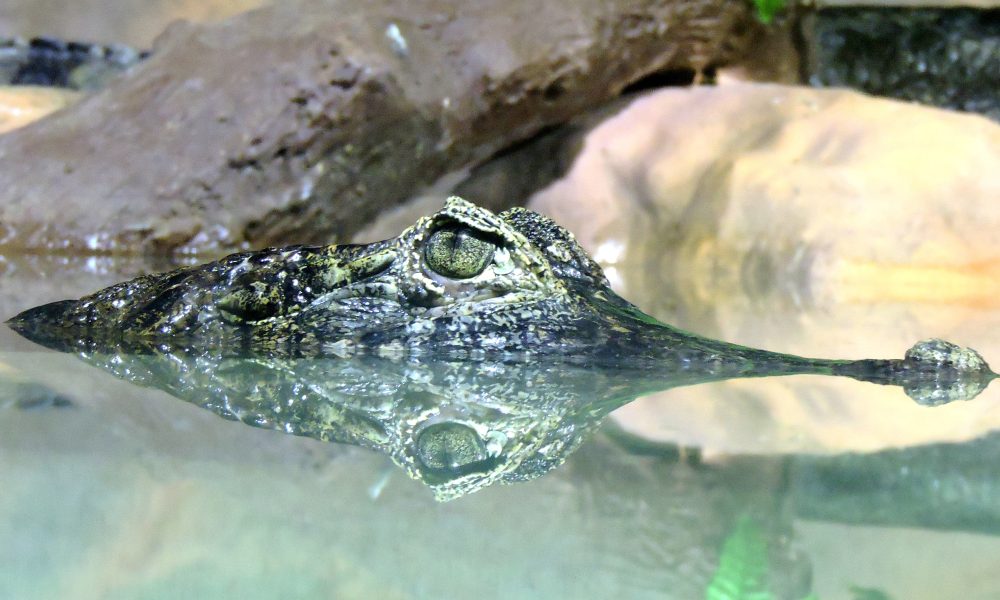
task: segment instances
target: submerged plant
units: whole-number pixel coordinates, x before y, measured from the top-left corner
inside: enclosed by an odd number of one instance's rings
[[[737,522],[733,530],[726,539],[723,545],[719,560],[719,565],[711,581],[706,589],[705,600],[774,600],[768,586],[768,579],[770,569],[767,542],[758,525],[748,516],[744,515]]]
[[[852,600],[891,600],[890,596],[880,589],[864,587],[853,585],[849,589],[851,594]]]

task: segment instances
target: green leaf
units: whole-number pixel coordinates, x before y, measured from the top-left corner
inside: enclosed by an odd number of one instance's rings
[[[784,9],[786,4],[786,0],[752,0],[756,10],[758,19],[765,24],[770,24],[778,12]]]
[[[719,565],[711,581],[706,589],[705,600],[773,600],[774,596],[768,590],[769,563],[767,542],[760,529],[750,517],[743,516],[737,522],[734,528],[725,541],[719,559]]]

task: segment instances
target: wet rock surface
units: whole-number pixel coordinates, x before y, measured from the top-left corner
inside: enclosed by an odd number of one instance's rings
[[[332,0],[302,0],[243,14],[217,25],[171,27],[158,41],[153,56],[110,87],[58,115],[0,138],[0,224],[0,244],[9,249],[82,249],[99,252],[141,250],[209,251],[239,247],[344,239],[373,216],[447,172],[482,159],[504,147],[608,99],[642,76],[666,68],[700,69],[738,56],[749,9],[744,4],[706,1],[629,3],[604,1],[546,3],[514,2],[498,7],[430,0],[417,3],[391,2],[361,7]]]

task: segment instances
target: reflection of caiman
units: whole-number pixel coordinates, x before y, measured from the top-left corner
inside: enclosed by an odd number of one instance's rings
[[[177,351],[138,354],[110,351],[81,351],[79,357],[133,383],[158,389],[224,417],[258,427],[325,441],[361,446],[385,454],[412,477],[430,486],[438,500],[450,500],[493,484],[533,480],[561,464],[611,410],[646,392],[702,381],[689,374],[640,373],[624,370],[605,371],[574,366],[486,361],[400,360],[367,355],[346,358],[326,357],[230,357],[190,354]]]
[[[977,353],[935,339],[915,345],[902,360],[830,360],[805,358],[744,347],[697,336],[660,323],[614,293],[599,266],[578,245],[571,234],[543,216],[518,207],[498,215],[453,197],[440,212],[419,220],[397,238],[371,244],[310,247],[299,246],[236,254],[209,264],[139,278],[110,287],[78,300],[60,301],[25,311],[10,321],[11,327],[35,341],[62,350],[116,347],[133,351],[154,351],[163,345],[202,355],[291,357],[369,354],[511,361],[546,359],[580,364],[638,369],[668,366],[713,378],[811,373],[843,375],[862,380],[903,385],[914,398],[927,404],[976,395],[996,376]]]
[[[597,368],[545,361],[442,360],[425,357],[390,358],[367,355],[348,357],[226,357],[217,353],[199,354],[165,346],[154,352],[137,353],[109,348],[78,351],[78,357],[132,383],[161,390],[228,419],[257,427],[325,441],[361,446],[387,455],[410,476],[428,485],[438,500],[451,500],[495,483],[511,483],[536,479],[563,463],[611,411],[647,393],[712,381],[717,378],[670,363],[656,369]],[[34,383],[36,391],[18,407],[61,406],[43,394],[44,388]]]

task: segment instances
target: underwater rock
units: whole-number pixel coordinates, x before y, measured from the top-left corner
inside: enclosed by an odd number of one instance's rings
[[[18,369],[12,367],[0,358],[0,411],[9,409],[28,410],[71,407],[74,403],[67,396],[54,390],[49,386],[27,377]]]
[[[352,3],[329,0],[297,0],[242,14],[214,25],[174,25],[156,42],[152,57],[109,87],[64,112],[0,138],[0,245],[16,249],[71,249],[95,252],[178,249],[187,252],[346,239],[371,217],[441,177],[613,97],[643,76],[665,69],[698,70],[730,60],[742,53],[753,25],[749,5],[712,0],[635,3],[606,0],[488,4],[443,1]]]
[[[831,521],[963,530],[996,535],[1000,532],[1000,492],[997,488],[996,465],[1000,455],[1000,432],[993,432],[960,444],[934,444],[912,448],[890,449],[871,454],[847,453],[833,457],[799,456],[791,461],[790,477],[800,516],[804,518]]]

